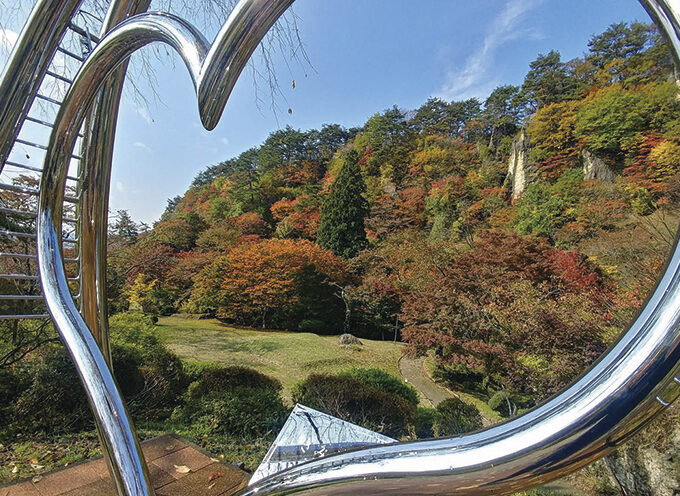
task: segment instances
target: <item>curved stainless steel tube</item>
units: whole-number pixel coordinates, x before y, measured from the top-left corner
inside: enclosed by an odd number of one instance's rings
[[[106,257],[109,193],[113,152],[118,113],[128,62],[124,61],[108,79],[100,91],[95,105],[83,131],[85,138],[82,155],[80,189],[80,201],[78,206],[80,249],[80,283],[81,305],[80,312],[110,365],[110,351],[108,331],[108,308],[106,298]],[[100,38],[104,37],[111,29],[130,16],[146,11],[149,5],[149,0],[114,0],[104,21]]]
[[[349,452],[309,462],[262,481],[242,494],[504,494],[541,484],[577,469],[610,452],[675,399],[680,392],[680,378],[675,377],[680,357],[680,248],[676,244],[663,278],[629,330],[591,370],[558,396],[521,417],[476,433],[449,439],[410,442]],[[141,46],[158,40],[175,48],[186,63],[197,91],[202,122],[208,129],[215,126],[238,75],[260,39],[292,0],[241,0],[209,52],[200,34],[178,18],[160,14],[143,14],[121,24],[105,38],[86,61],[63,105],[47,152],[38,219],[38,254],[41,278],[49,309],[76,363],[97,416],[103,427],[128,494],[149,494],[143,482],[143,467],[135,450],[131,426],[118,391],[103,358],[69,294],[59,248],[59,225],[66,167],[80,123],[102,84],[121,62]],[[643,0],[644,5],[665,31],[677,55],[679,8],[676,1]]]
[[[79,192],[78,216],[79,258],[86,263],[79,264],[80,297],[80,312],[110,368],[112,364],[108,326],[108,309],[106,299],[106,256],[110,175],[118,112],[128,61],[121,64],[99,92],[94,108],[86,119],[82,131],[84,137],[81,149]],[[113,0],[109,6],[100,34],[101,39],[114,27],[125,19],[148,9],[149,0]],[[96,424],[111,477],[120,493],[124,493],[124,485],[111,452],[107,451],[109,444],[101,426]],[[142,456],[141,460],[144,480],[149,487],[148,469]],[[139,443],[133,430],[132,435],[136,442],[136,450],[140,452]]]
[[[61,213],[67,169],[78,132],[95,101],[97,94],[107,81],[136,50],[152,42],[162,42],[175,49],[183,59],[199,94],[203,76],[215,87],[214,91],[225,103],[233,84],[230,79],[237,79],[247,60],[234,55],[239,49],[253,51],[258,43],[261,32],[263,36],[284,8],[274,17],[267,8],[235,10],[211,50],[222,53],[232,62],[229,67],[214,67],[202,63],[208,54],[207,43],[200,33],[187,23],[176,17],[160,13],[140,15],[123,22],[101,41],[82,66],[59,111],[46,153],[38,212],[37,243],[38,262],[43,290],[48,308],[77,368],[104,438],[105,450],[114,460],[114,477],[119,483],[119,491],[132,495],[145,495],[153,493],[146,474],[144,461],[122,398],[96,340],[75,306],[68,289],[60,248]],[[91,193],[86,206],[92,209],[86,214],[93,220],[106,224],[100,191]],[[93,170],[86,171],[86,177],[96,177],[101,173],[108,180],[106,171],[101,170],[107,163],[105,155],[102,160],[96,159],[88,162]],[[96,257],[99,250],[87,250],[83,265],[91,267],[97,263]],[[272,1],[254,0],[245,3],[259,5],[289,5],[292,0]],[[215,106],[216,98],[208,98],[212,112],[221,113],[223,109]],[[97,318],[100,310],[91,306],[84,314]],[[103,291],[101,271],[94,273],[99,290]],[[103,351],[108,349],[107,339],[103,333],[100,337]],[[201,115],[210,116],[209,112],[203,111]],[[101,243],[103,237],[93,237]]]
[[[69,22],[80,6],[83,0],[38,0],[35,5],[23,29],[0,79],[0,173],[11,150],[12,145],[20,130],[22,122],[29,109]]]
[[[145,466],[128,413],[105,359],[94,338],[75,305],[69,291],[60,250],[60,234],[62,201],[69,158],[82,123],[107,77],[137,49],[151,42],[160,41],[174,47],[182,56],[193,74],[197,74],[204,55],[207,51],[205,40],[194,29],[173,17],[159,15],[146,15],[133,21],[124,22],[97,46],[79,72],[60,109],[46,154],[39,205],[38,222],[38,257],[41,282],[48,307],[59,332],[77,367],[105,442],[105,449],[114,461],[115,478],[120,482],[120,489],[129,495],[152,495],[153,490],[145,475]]]

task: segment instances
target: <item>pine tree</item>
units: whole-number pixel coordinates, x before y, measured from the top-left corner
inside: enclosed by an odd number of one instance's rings
[[[369,212],[368,202],[363,196],[366,191],[366,186],[361,174],[358,155],[356,151],[350,151],[346,156],[343,164],[337,177],[331,186],[329,195],[323,204],[321,212],[321,220],[317,238],[318,244],[330,250],[337,255],[346,258],[353,258],[366,245],[366,235],[364,227],[364,221]]]

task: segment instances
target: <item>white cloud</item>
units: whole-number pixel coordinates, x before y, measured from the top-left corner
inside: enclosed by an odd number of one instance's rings
[[[543,0],[508,0],[504,8],[496,18],[491,23],[481,44],[466,60],[464,67],[448,71],[447,80],[441,89],[439,95],[449,100],[486,96],[498,83],[488,75],[493,64],[496,50],[505,43],[519,38],[541,36],[535,31],[520,28],[526,13],[538,6]]]
[[[223,136],[220,140],[221,143],[226,146],[229,145],[229,142],[228,138],[224,137]]]
[[[148,108],[144,105],[136,105],[135,108],[136,113],[149,125],[151,125],[153,121],[153,119],[150,114]]]
[[[116,190],[121,193],[125,191],[125,188],[122,182],[121,181],[117,181],[116,184]]]
[[[153,153],[153,151],[149,146],[144,143],[140,141],[136,141],[132,143],[134,147],[140,148],[150,153]]]

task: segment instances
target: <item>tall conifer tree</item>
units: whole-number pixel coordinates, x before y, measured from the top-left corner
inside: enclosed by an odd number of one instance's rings
[[[343,164],[337,177],[331,186],[329,195],[323,204],[321,212],[321,220],[317,238],[318,244],[345,258],[353,258],[366,244],[366,235],[364,227],[364,221],[369,212],[368,202],[364,197],[366,186],[360,171],[358,153],[352,149],[346,156]]]

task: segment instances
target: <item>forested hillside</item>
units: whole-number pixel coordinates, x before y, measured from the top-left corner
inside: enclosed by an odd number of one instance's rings
[[[530,65],[522,86],[500,85],[485,100],[445,101],[433,97],[413,111],[394,107],[375,114],[360,127],[349,129],[331,123],[305,132],[288,127],[274,132],[259,146],[200,172],[184,195],[170,200],[163,216],[151,229],[141,229],[124,211],[111,223],[109,276],[112,312],[135,308],[151,314],[190,313],[211,315],[232,323],[248,326],[327,333],[349,332],[361,337],[404,340],[414,353],[430,353],[435,359],[436,373],[452,387],[475,391],[505,415],[530,406],[565,385],[601,354],[629,322],[655,280],[674,237],[680,193],[680,101],[670,53],[651,25],[617,24],[590,40],[583,57],[564,62],[557,51],[539,55]]]

